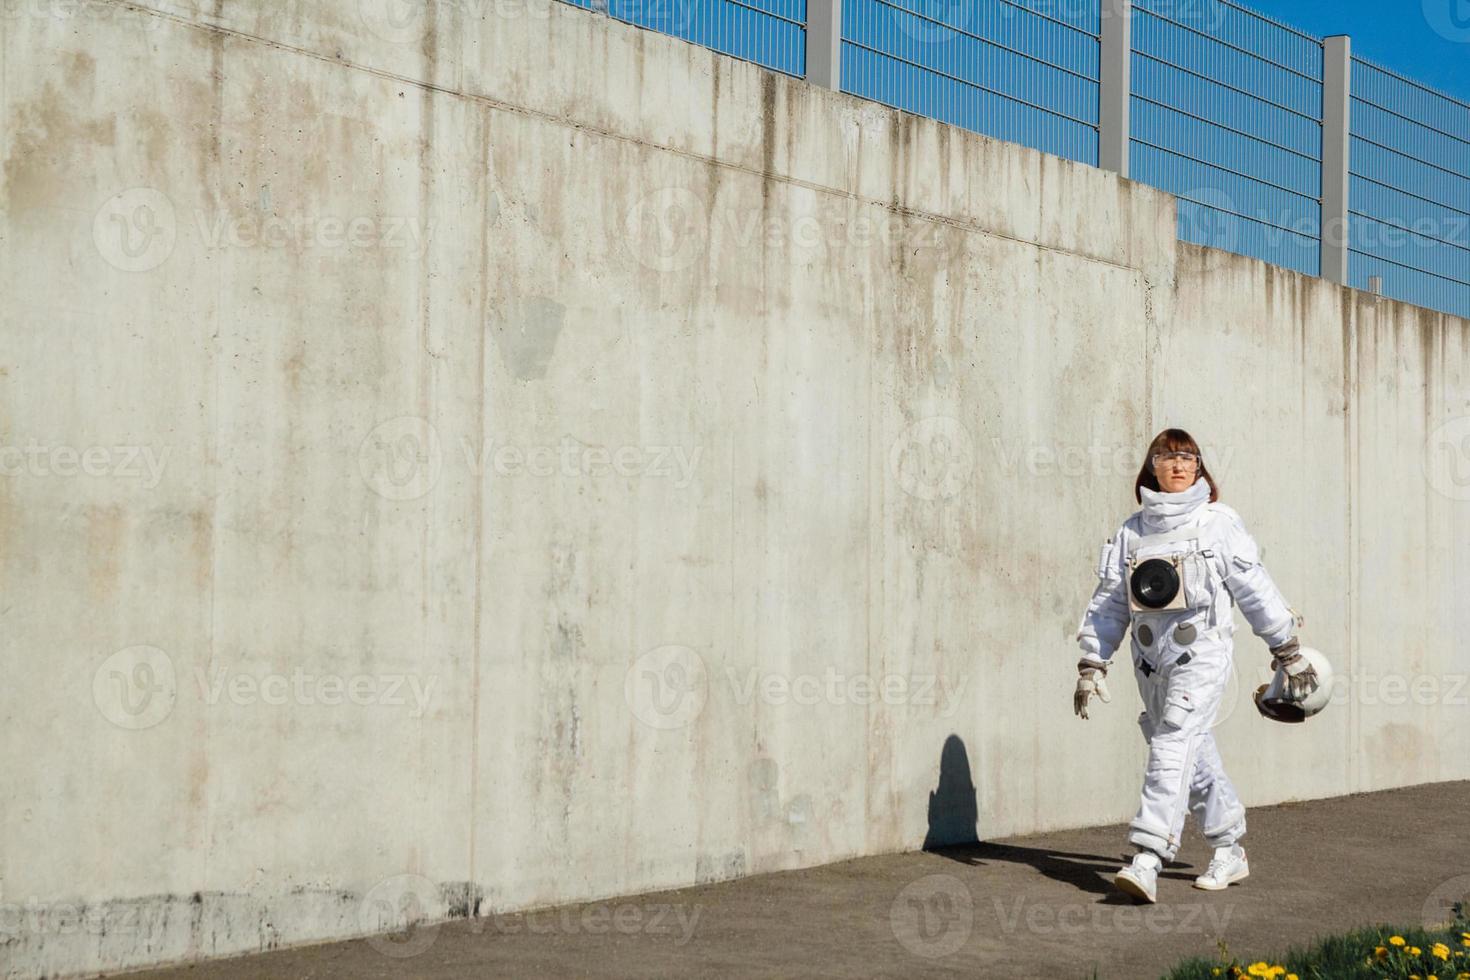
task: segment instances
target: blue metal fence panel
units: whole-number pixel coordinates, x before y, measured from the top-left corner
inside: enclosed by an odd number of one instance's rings
[[[1371,277],[1379,277],[1386,296],[1470,317],[1470,106],[1355,57],[1350,121],[1349,280],[1352,286],[1368,289]]]
[[[841,80],[844,91],[992,136],[1093,165],[1098,163],[1099,0],[1064,5],[1042,0],[842,0]]]
[[[1130,176],[1177,195],[1180,239],[1233,251],[1314,275],[1320,271],[1321,177],[1322,41],[1227,0],[1134,0],[1130,141]]]
[[[632,24],[672,35],[796,77],[805,77],[807,0],[564,0],[573,5],[602,12]]]
[[[1181,239],[1238,252],[1310,274],[1320,272],[1323,44],[1316,38],[1231,0],[1132,0],[1130,176],[1177,195]],[[841,70],[844,91],[1084,163],[1098,164],[1101,0],[843,0]],[[1470,105],[1355,57],[1351,98],[1349,283],[1367,289],[1375,276],[1390,297],[1470,317]],[[805,72],[807,0],[565,0],[634,24],[665,32],[800,78]]]

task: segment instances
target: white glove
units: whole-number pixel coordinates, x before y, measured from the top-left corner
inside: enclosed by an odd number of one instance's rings
[[[1280,670],[1284,671],[1287,688],[1286,694],[1292,701],[1300,701],[1319,688],[1319,678],[1310,662],[1300,654],[1298,638],[1292,637],[1289,641],[1271,650],[1272,656],[1271,667],[1273,671]]]
[[[1095,695],[1105,703],[1110,703],[1111,699],[1105,682],[1106,666],[1099,666],[1088,661],[1083,661],[1078,664],[1079,676],[1074,694],[1074,711],[1082,720],[1089,720],[1087,708],[1090,698]]]

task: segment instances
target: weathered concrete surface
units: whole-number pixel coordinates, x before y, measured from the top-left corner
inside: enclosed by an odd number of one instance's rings
[[[1160,904],[1141,908],[1111,890],[1109,881],[1119,862],[1122,825],[1021,837],[928,853],[892,855],[574,907],[484,918],[388,936],[141,974],[136,980],[245,980],[257,977],[406,977],[439,980],[478,977],[818,976],[1053,977],[1145,978],[1159,976],[1184,957],[1217,957],[1220,943],[1247,962],[1345,930],[1379,923],[1403,927],[1447,920],[1448,902],[1470,897],[1470,783],[1457,782],[1252,810],[1251,878],[1218,894],[1190,887],[1209,858],[1208,844],[1194,836],[1162,876]]]
[[[1165,423],[1194,428],[1281,583],[1346,676],[1340,706],[1303,731],[1267,727],[1247,707],[1265,655],[1247,636],[1221,734],[1226,760],[1249,805],[1470,776],[1466,630],[1466,325],[1217,252],[1176,246],[1172,198],[1103,173],[815,88],[554,2],[413,5],[284,1],[266,5],[100,3],[0,17],[0,434],[3,615],[0,885],[8,972],[73,973],[227,954],[381,930],[400,921],[524,909],[802,867],[965,836],[994,837],[1126,818],[1144,756],[1127,677],[1087,729],[1070,716],[1075,629],[1098,543],[1132,509],[1131,480],[1145,439]],[[1288,752],[1313,764],[1300,780],[1279,762]]]

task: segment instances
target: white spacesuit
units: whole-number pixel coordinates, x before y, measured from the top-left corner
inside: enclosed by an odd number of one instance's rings
[[[1230,675],[1234,627],[1231,603],[1238,605],[1253,631],[1273,649],[1291,641],[1298,621],[1261,563],[1256,544],[1233,509],[1210,501],[1210,485],[1202,478],[1180,493],[1162,493],[1140,487],[1143,505],[1103,547],[1096,570],[1099,580],[1078,632],[1084,670],[1091,664],[1105,671],[1126,630],[1132,625],[1132,661],[1145,709],[1138,720],[1150,748],[1139,810],[1130,825],[1129,841],[1167,861],[1177,854],[1186,813],[1193,812],[1204,836],[1216,848],[1231,848],[1246,831],[1245,810],[1225,773],[1211,730]]]

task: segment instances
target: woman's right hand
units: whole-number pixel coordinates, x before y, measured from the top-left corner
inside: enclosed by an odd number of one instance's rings
[[[1095,695],[1105,703],[1110,703],[1111,698],[1105,683],[1106,667],[1099,667],[1084,660],[1079,666],[1079,676],[1074,693],[1074,711],[1082,720],[1088,720],[1088,701]]]

